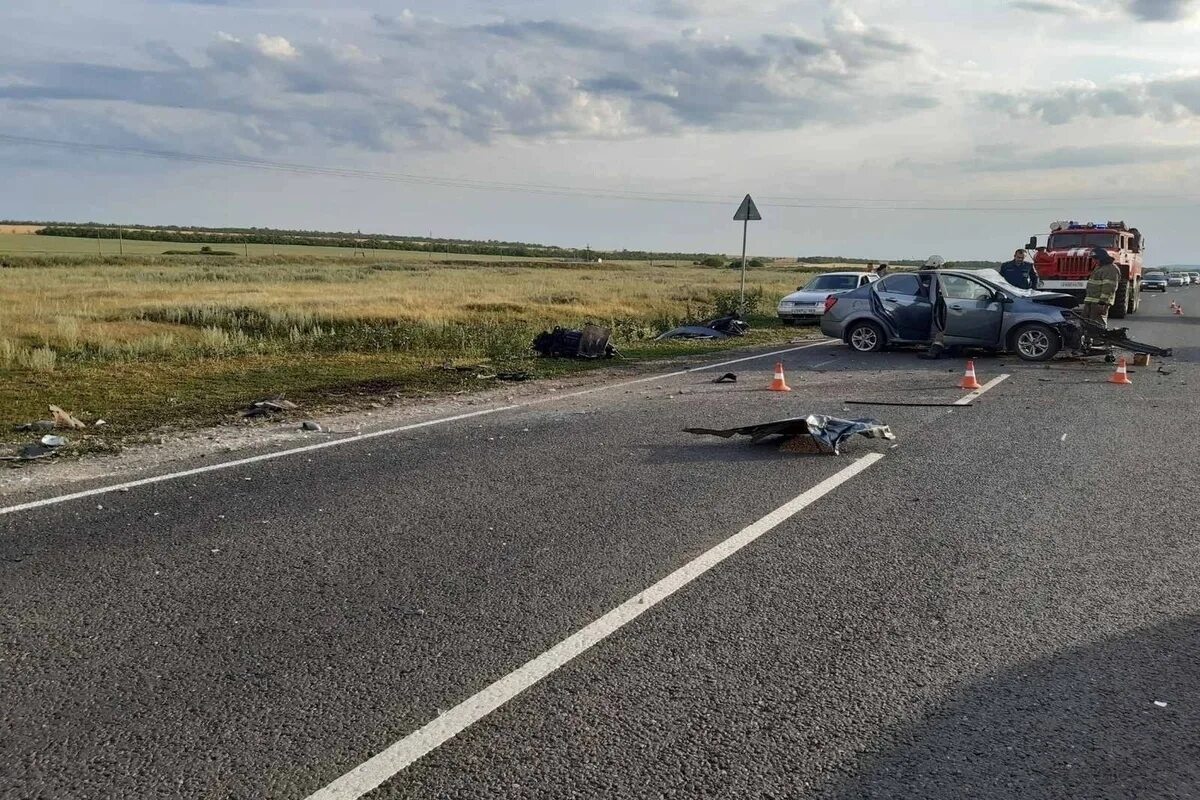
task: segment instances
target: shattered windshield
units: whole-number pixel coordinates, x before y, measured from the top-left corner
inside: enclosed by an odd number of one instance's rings
[[[853,289],[858,286],[859,278],[855,275],[822,275],[815,278],[805,285],[802,291],[840,291]]]

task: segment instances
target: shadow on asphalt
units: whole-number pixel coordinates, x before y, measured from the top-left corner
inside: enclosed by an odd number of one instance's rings
[[[859,777],[819,794],[828,800],[887,798],[1023,800],[1042,798],[1200,798],[1200,658],[1200,617],[1192,616],[1021,666],[973,685],[915,727],[891,731],[900,744],[875,760],[862,759],[853,771]]]

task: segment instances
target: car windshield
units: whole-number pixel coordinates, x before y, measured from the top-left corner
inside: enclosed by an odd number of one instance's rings
[[[857,288],[859,281],[859,275],[822,275],[816,277],[803,287],[803,291],[839,291]]]
[[[1117,235],[1112,233],[1100,233],[1073,232],[1052,234],[1049,238],[1048,246],[1049,250],[1058,250],[1087,247],[1102,247],[1111,249],[1117,247]]]

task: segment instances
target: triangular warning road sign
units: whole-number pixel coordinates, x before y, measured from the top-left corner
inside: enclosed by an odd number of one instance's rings
[[[762,219],[761,215],[757,209],[754,202],[749,194],[747,194],[738,209],[733,219],[736,221],[756,221]]]

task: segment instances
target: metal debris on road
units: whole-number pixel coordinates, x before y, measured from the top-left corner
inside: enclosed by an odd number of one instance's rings
[[[887,425],[870,418],[848,420],[822,415],[810,415],[806,417],[799,417],[728,429],[688,428],[684,432],[700,435],[710,435],[728,439],[738,435],[749,436],[752,443],[758,443],[771,437],[793,438],[798,437],[809,437],[821,448],[820,453],[840,455],[840,445],[847,439],[855,434],[870,438],[881,438],[891,440],[896,438]]]
[[[46,447],[57,448],[65,446],[68,442],[64,437],[56,435],[46,435],[41,438],[40,443]]]
[[[47,446],[40,443],[36,443],[27,445],[19,450],[14,455],[0,456],[0,461],[15,462],[21,462],[37,460],[48,458],[57,454],[57,448]]]
[[[532,347],[541,357],[588,358],[610,358],[620,354],[611,340],[611,333],[609,329],[594,325],[585,325],[582,330],[555,327],[553,331],[546,331],[540,334],[533,340]]]
[[[733,373],[726,373],[712,382],[714,383],[720,384],[723,383],[737,383],[737,375]]]
[[[323,430],[322,426],[318,423],[311,421],[304,421],[301,425],[301,429],[305,431],[316,432],[322,432]]]
[[[298,405],[285,399],[281,395],[253,402],[240,413],[243,418],[256,418],[298,409]]]

